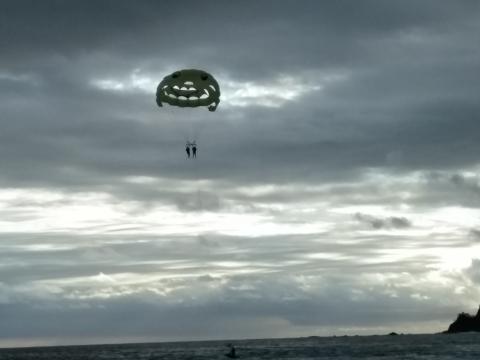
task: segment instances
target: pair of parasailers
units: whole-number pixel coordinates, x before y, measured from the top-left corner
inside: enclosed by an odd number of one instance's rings
[[[191,142],[187,142],[186,145],[186,149],[187,157],[189,158],[191,157],[196,158],[197,148],[197,146],[195,142],[189,143]]]

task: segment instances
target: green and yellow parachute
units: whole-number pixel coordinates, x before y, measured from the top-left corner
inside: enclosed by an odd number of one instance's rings
[[[162,107],[164,102],[173,106],[184,107],[207,107],[209,111],[215,111],[220,101],[220,88],[218,83],[212,75],[204,71],[195,69],[185,69],[176,71],[171,74],[164,77],[157,87],[156,96],[157,106]]]

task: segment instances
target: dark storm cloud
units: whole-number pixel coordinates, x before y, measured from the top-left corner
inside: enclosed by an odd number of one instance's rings
[[[264,81],[286,73],[302,82],[305,77],[317,78],[316,72],[340,71],[347,73],[347,80],[327,87],[324,93],[307,94],[285,105],[284,111],[254,107],[243,109],[221,109],[227,118],[240,111],[246,120],[234,128],[222,122],[208,124],[207,132],[216,132],[214,144],[201,143],[206,160],[201,167],[201,176],[239,181],[314,181],[322,176],[349,177],[367,167],[415,169],[469,166],[477,163],[479,124],[476,120],[480,111],[476,100],[479,51],[470,45],[478,31],[478,6],[475,2],[437,3],[428,1],[386,5],[379,2],[322,4],[307,2],[302,6],[289,2],[234,4],[224,7],[215,2],[183,4],[147,2],[50,2],[46,5],[21,1],[5,3],[1,44],[5,50],[2,71],[9,76],[2,81],[3,141],[7,181],[72,186],[72,182],[92,186],[92,182],[109,183],[117,176],[145,175],[181,178],[189,174],[178,167],[172,147],[177,129],[172,125],[153,123],[160,114],[146,94],[106,94],[92,88],[88,81],[98,76],[123,76],[140,67],[159,76],[159,71],[171,63],[207,65],[220,69],[231,78]],[[236,165],[230,167],[224,158],[225,153],[235,153]],[[79,174],[72,178],[66,167]],[[248,57],[238,49],[250,49]],[[143,118],[152,119],[148,123],[136,121]],[[455,151],[446,151],[447,145],[455,147]],[[402,51],[413,56],[399,56]],[[15,55],[15,62],[7,60]]]
[[[379,1],[366,1],[357,4],[346,1],[324,4],[313,1],[305,1],[300,5],[293,1],[271,1],[235,3],[226,6],[215,1],[196,2],[192,1],[180,4],[174,1],[145,1],[134,3],[128,1],[70,2],[51,0],[43,4],[31,0],[27,1],[6,1],[2,3],[2,45],[12,49],[23,49],[27,51],[88,51],[99,47],[116,48],[125,43],[146,49],[154,37],[157,43],[174,49],[183,46],[190,48],[198,41],[203,45],[215,45],[222,42],[226,36],[242,40],[239,45],[243,49],[246,41],[257,47],[266,37],[261,34],[270,35],[267,50],[275,49],[275,44],[295,45],[303,54],[307,48],[317,52],[322,47],[318,40],[328,39],[348,41],[348,46],[336,45],[338,50],[348,54],[345,49],[350,49],[357,39],[386,34],[407,29],[441,29],[447,26],[466,26],[475,19],[478,4],[474,1],[447,2],[441,3],[433,1],[408,1],[401,4],[386,4]],[[135,42],[136,34],[147,35],[146,42]],[[288,27],[290,31],[286,33],[277,32]],[[256,32],[256,37],[247,36]],[[186,37],[185,31],[193,36]],[[331,50],[323,56],[330,56]],[[180,21],[185,25],[182,29]],[[184,42],[176,43],[180,39]]]

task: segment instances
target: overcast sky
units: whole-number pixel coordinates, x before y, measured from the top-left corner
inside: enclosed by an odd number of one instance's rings
[[[383,334],[391,331],[419,333],[444,331],[459,311],[475,312],[480,300],[480,1],[473,0],[331,1],[119,1],[1,0],[0,13],[0,346],[360,334]],[[201,68],[216,76],[223,94],[216,112],[156,106],[155,88],[165,75],[182,68]],[[186,160],[184,149],[185,140],[196,140],[200,148],[197,160]]]

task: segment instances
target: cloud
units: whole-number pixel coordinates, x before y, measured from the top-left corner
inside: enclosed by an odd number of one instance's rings
[[[471,279],[474,284],[479,284],[480,282],[480,259],[472,259],[471,265],[465,270],[466,275]]]
[[[480,240],[480,230],[474,229],[473,228],[470,232],[470,233],[475,240]]]
[[[398,229],[408,228],[412,226],[411,222],[407,218],[403,217],[394,217],[380,218],[365,214],[357,213],[354,216],[355,219],[361,222],[369,225],[375,229],[391,228]]]
[[[178,280],[156,284],[149,284],[150,289],[140,289],[111,297],[97,297],[84,299],[67,296],[64,291],[58,292],[55,300],[27,299],[2,305],[5,314],[4,323],[10,324],[9,329],[1,328],[4,340],[16,336],[29,337],[34,336],[40,331],[50,341],[59,336],[74,338],[81,343],[93,333],[100,339],[112,340],[119,336],[135,338],[154,335],[164,340],[179,339],[186,335],[192,338],[225,338],[224,330],[235,323],[237,332],[228,334],[245,337],[269,335],[271,328],[260,326],[262,322],[283,324],[297,328],[300,334],[307,335],[319,327],[343,329],[348,334],[366,326],[387,327],[392,324],[423,321],[443,321],[447,327],[452,311],[451,281],[440,287],[430,287],[425,276],[416,277],[406,274],[375,274],[368,282],[371,286],[366,288],[363,283],[369,277],[359,276],[356,280],[339,274],[320,278],[312,276],[286,276],[282,278],[270,275],[244,275],[222,278],[211,277],[207,283],[195,284],[195,279]],[[209,329],[194,324],[210,323]],[[168,287],[173,289],[167,296],[163,290]],[[46,321],[56,313],[55,322]],[[403,331],[413,331],[415,327],[405,327]],[[443,298],[442,304],[438,307],[438,298]],[[342,283],[340,287],[334,283]]]

